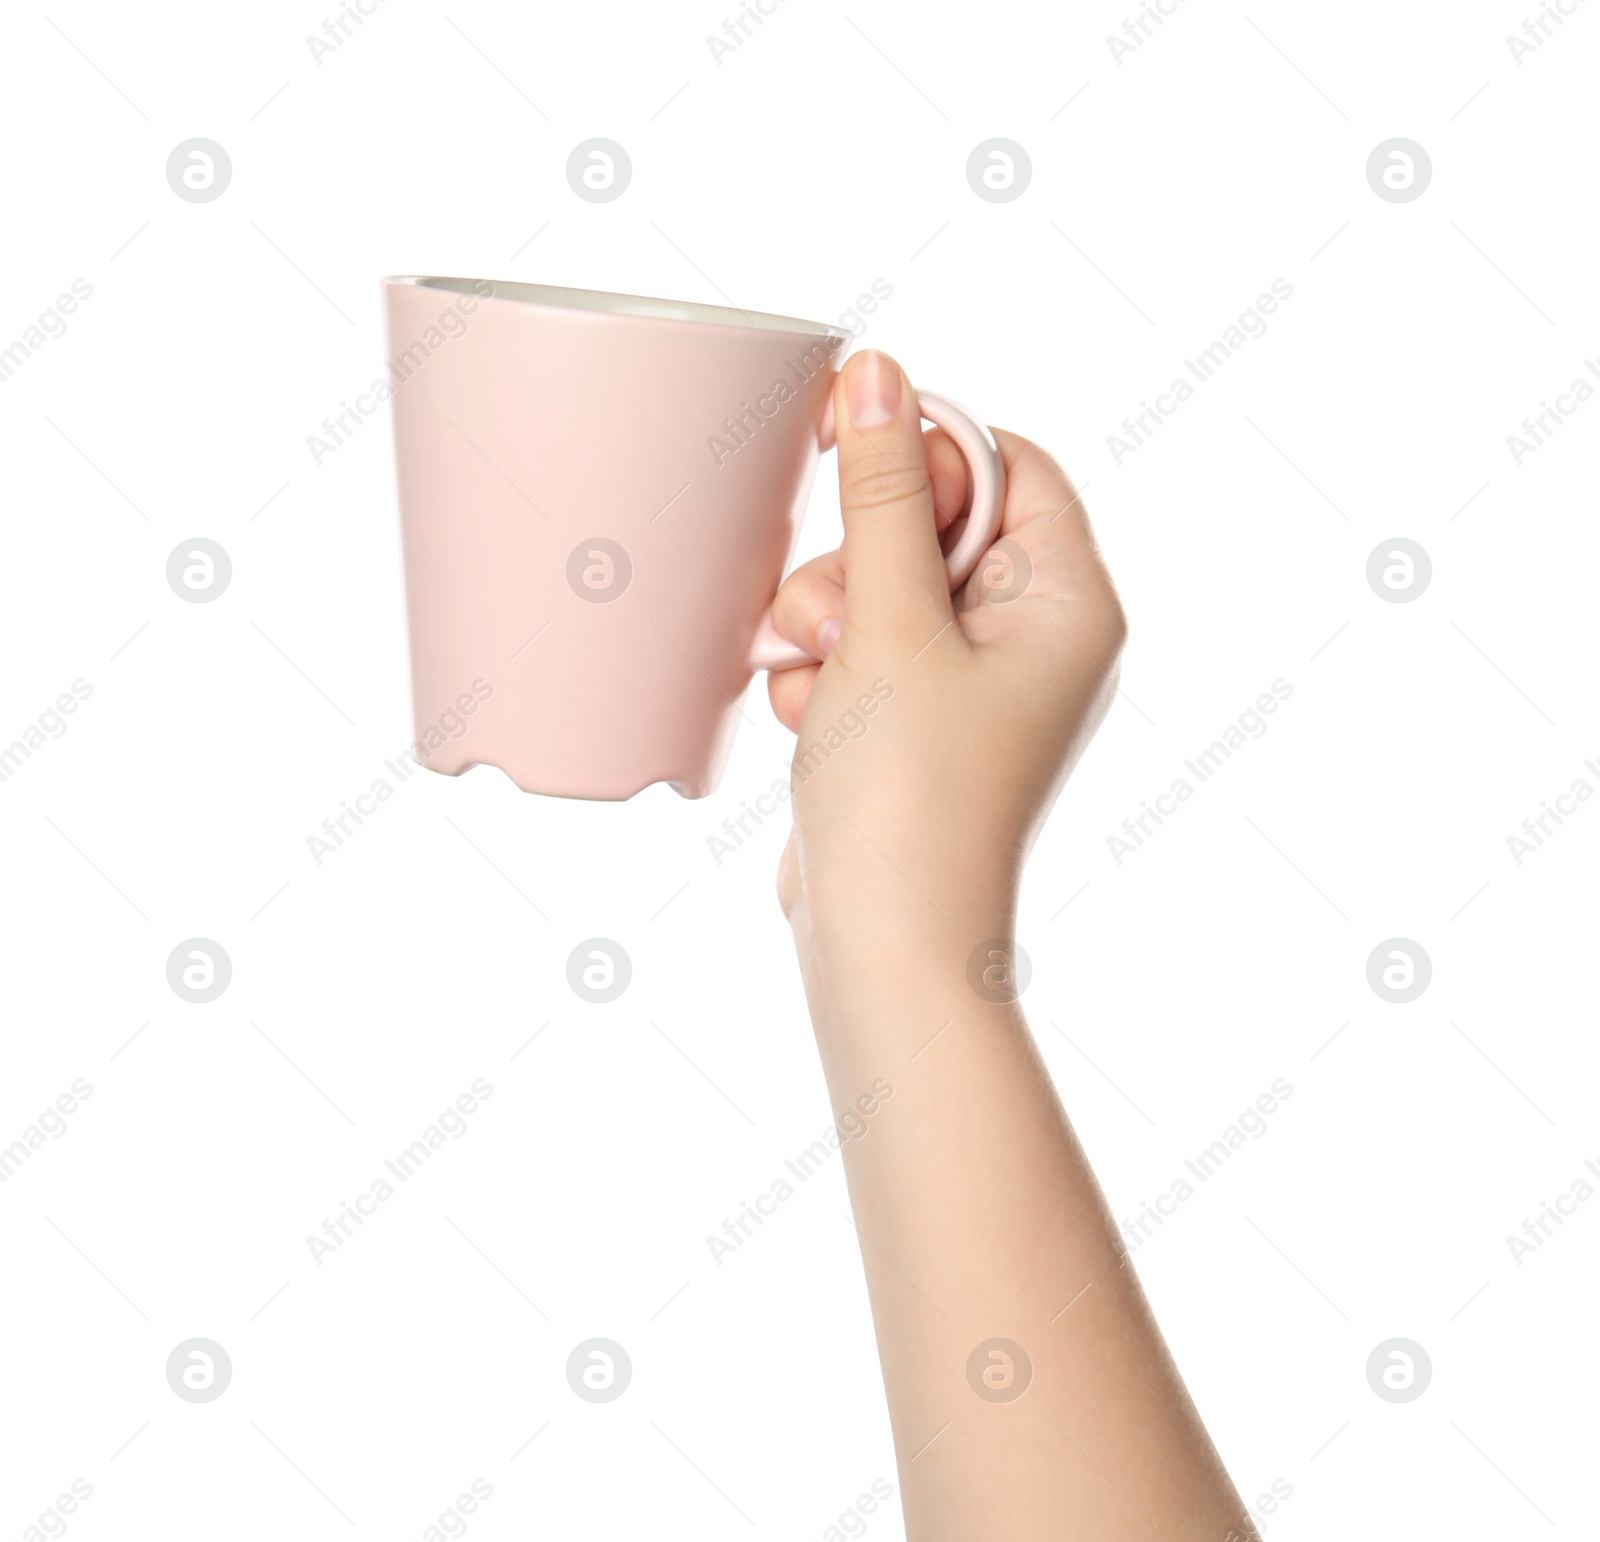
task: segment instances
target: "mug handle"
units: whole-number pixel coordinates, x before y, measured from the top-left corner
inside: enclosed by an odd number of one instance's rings
[[[991,432],[981,421],[949,398],[929,392],[917,392],[920,416],[948,432],[966,460],[970,482],[970,508],[966,526],[945,560],[952,592],[964,584],[1000,533],[1007,479],[1003,459]],[[822,661],[787,640],[775,629],[770,605],[757,630],[749,660],[750,669],[774,671]],[[831,392],[818,433],[819,444],[824,453],[836,445]]]

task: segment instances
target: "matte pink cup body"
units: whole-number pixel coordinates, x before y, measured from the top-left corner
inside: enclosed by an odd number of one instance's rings
[[[480,763],[497,766],[527,792],[621,800],[660,780],[691,798],[712,792],[724,768],[753,667],[802,661],[799,650],[779,648],[763,619],[784,572],[822,446],[833,377],[848,338],[822,325],[700,306],[480,280],[402,277],[385,281],[417,752],[428,767],[452,775]]]

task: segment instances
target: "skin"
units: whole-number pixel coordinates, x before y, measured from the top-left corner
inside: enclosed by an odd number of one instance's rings
[[[778,630],[826,660],[769,677],[777,717],[797,733],[793,832],[779,871],[779,896],[795,938],[830,1094],[843,1128],[865,1127],[842,1147],[871,1298],[910,1541],[1161,1536],[1237,1542],[1256,1535],[1168,1352],[1097,1182],[1038,1053],[1007,973],[1022,866],[1043,822],[1113,699],[1126,621],[1077,494],[1057,463],[1029,441],[995,430],[1008,470],[1003,549],[1026,557],[949,595],[939,536],[959,512],[967,478],[958,450],[940,430],[923,433],[910,384],[894,361],[872,351],[851,358],[834,387],[845,542],[789,576],[774,607]],[[843,723],[843,745],[818,763],[804,752]],[[991,1339],[1022,1347],[977,1355]]]

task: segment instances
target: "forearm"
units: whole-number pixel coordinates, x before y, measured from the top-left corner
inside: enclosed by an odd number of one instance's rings
[[[833,1104],[842,1111],[881,1081],[894,1089],[843,1148],[882,1358],[910,1537],[916,1542],[938,1538],[1125,1537],[1152,1523],[1168,1536],[1224,1540],[1250,1534],[1239,1502],[1162,1341],[1087,1159],[1069,1124],[1018,1004],[983,999],[968,976],[974,946],[1010,934],[1008,906],[974,899],[956,915],[947,895],[937,909],[906,884],[903,897],[854,887],[851,898],[803,899],[791,915]]]
[[[1135,1537],[1156,1526],[1167,1537],[1238,1542],[1251,1528],[1171,1361],[1014,998],[982,976],[1011,930],[1019,864],[1111,701],[1127,625],[1075,488],[1050,456],[1013,434],[993,434],[1005,468],[1004,532],[953,603],[938,529],[951,529],[980,479],[964,477],[956,444],[921,432],[915,394],[894,362],[868,351],[844,367],[834,397],[845,536],[841,550],[790,575],[773,610],[783,635],[816,647],[825,664],[774,674],[769,688],[780,719],[799,733],[792,836],[779,889],[793,926],[834,1105],[874,1311],[911,1542]]]

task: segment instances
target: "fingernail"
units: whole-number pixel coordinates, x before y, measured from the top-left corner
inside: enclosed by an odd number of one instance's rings
[[[858,357],[851,372],[848,393],[852,421],[859,427],[872,427],[891,420],[898,414],[901,400],[900,372],[884,354],[871,349]]]
[[[817,652],[825,658],[835,650],[842,633],[842,622],[836,618],[828,618],[819,625],[816,635]]]

